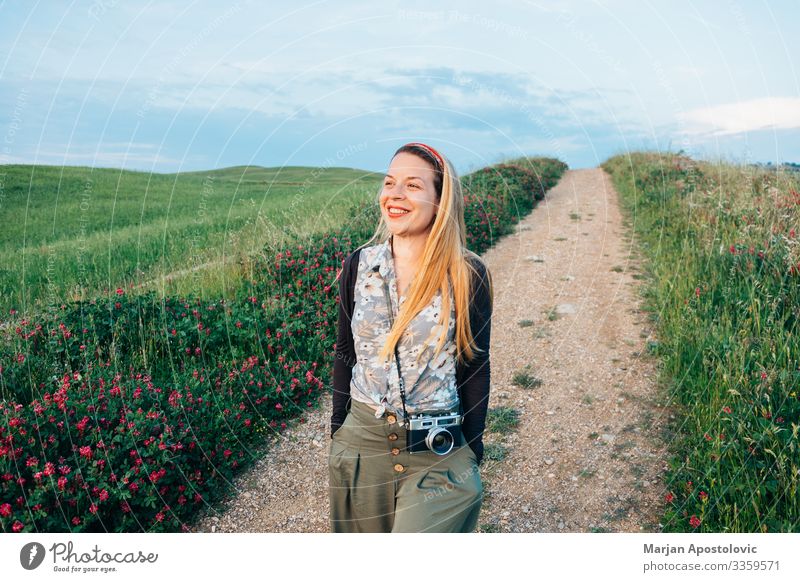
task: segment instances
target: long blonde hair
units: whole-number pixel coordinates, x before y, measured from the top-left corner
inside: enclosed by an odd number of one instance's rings
[[[460,180],[451,162],[439,153],[441,160],[445,162],[441,171],[439,161],[424,146],[407,144],[398,149],[392,158],[402,152],[412,153],[429,163],[434,168],[436,192],[439,206],[424,248],[421,265],[413,279],[379,356],[384,361],[390,357],[405,330],[417,314],[428,305],[438,290],[442,297],[442,307],[438,323],[442,329],[433,357],[438,356],[447,340],[451,307],[449,287],[452,280],[456,317],[455,336],[458,362],[465,362],[474,358],[477,351],[483,351],[474,344],[473,331],[470,326],[469,307],[471,294],[475,292],[471,287],[473,273],[480,274],[467,258],[469,257],[483,265],[489,285],[489,298],[493,301],[493,288],[491,276],[481,257],[467,248],[464,197]],[[389,241],[391,233],[382,214],[374,235],[360,248]],[[376,200],[380,204],[380,189]],[[420,350],[417,361],[424,351]]]

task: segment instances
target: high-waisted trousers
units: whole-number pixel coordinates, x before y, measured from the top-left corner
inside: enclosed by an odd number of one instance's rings
[[[475,454],[461,436],[461,445],[442,456],[428,450],[411,453],[406,449],[406,430],[396,418],[388,413],[377,419],[369,405],[351,399],[351,407],[341,427],[334,433],[329,450],[330,526],[332,532],[472,532],[476,527],[483,496],[483,488]]]

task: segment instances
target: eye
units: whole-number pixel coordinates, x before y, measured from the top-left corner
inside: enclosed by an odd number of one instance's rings
[[[416,183],[411,183],[410,182],[409,187],[416,188],[418,189],[420,186]]]

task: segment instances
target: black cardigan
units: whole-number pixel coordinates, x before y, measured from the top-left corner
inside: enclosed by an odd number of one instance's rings
[[[472,258],[472,262],[481,277],[477,281],[473,275],[470,309],[470,324],[476,345],[484,351],[476,353],[474,358],[467,364],[456,363],[456,378],[463,416],[462,432],[480,463],[483,457],[483,446],[482,437],[485,426],[490,386],[490,359],[489,354],[491,326],[492,303],[489,291],[488,274],[482,262]],[[356,359],[351,323],[354,306],[354,290],[358,269],[360,248],[345,258],[339,282],[338,326],[333,374],[333,410],[331,420],[331,437],[343,423],[349,409],[352,372]]]

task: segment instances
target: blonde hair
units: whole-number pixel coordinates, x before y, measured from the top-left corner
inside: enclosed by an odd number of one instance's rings
[[[438,160],[425,148],[415,145],[405,145],[397,150],[392,158],[402,152],[413,153],[433,166],[439,207],[425,245],[419,270],[414,276],[385,343],[378,355],[383,361],[389,358],[406,329],[417,314],[429,304],[438,289],[442,297],[442,307],[438,323],[443,327],[433,355],[438,357],[447,339],[451,307],[450,294],[450,281],[452,285],[456,316],[455,338],[458,362],[465,362],[474,358],[477,351],[483,351],[475,344],[469,316],[470,297],[475,290],[471,287],[474,274],[480,274],[468,257],[483,265],[489,287],[489,298],[493,301],[493,287],[490,274],[480,256],[468,249],[466,241],[465,202],[461,183],[450,161],[442,155],[444,166],[440,172]],[[391,233],[382,214],[374,235],[360,248],[389,241]],[[417,362],[424,351],[420,350]],[[425,343],[433,336],[433,331]],[[379,204],[380,190],[377,199]]]

